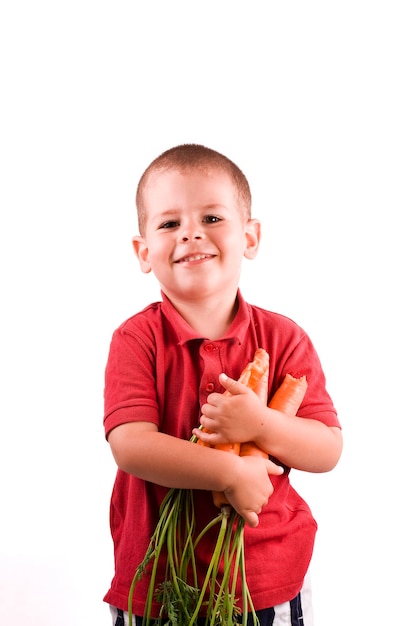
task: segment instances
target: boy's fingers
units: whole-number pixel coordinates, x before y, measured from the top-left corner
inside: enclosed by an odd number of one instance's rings
[[[248,512],[243,515],[245,521],[248,525],[249,526],[253,528],[257,527],[259,523],[259,519],[258,515],[254,512],[250,511],[252,512]]]
[[[283,467],[277,464],[270,460],[267,460],[267,468],[268,474],[275,475],[282,475],[285,471]]]
[[[229,377],[224,373],[220,373],[219,380],[222,385],[229,393],[234,394],[242,393],[242,391],[247,391],[248,387],[242,383]]]

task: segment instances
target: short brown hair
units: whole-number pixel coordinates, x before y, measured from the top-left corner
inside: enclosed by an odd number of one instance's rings
[[[251,218],[251,191],[246,177],[237,165],[227,157],[216,151],[200,144],[181,144],[165,151],[152,161],[141,176],[137,189],[136,202],[140,234],[144,232],[146,221],[146,217],[144,201],[144,190],[149,179],[152,174],[159,171],[176,169],[182,171],[189,169],[211,170],[218,169],[229,175],[236,188],[238,198],[242,214],[247,219]]]

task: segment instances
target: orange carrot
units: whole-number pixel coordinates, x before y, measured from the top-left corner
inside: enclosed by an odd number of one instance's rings
[[[240,445],[240,456],[258,456],[262,458],[268,458],[269,454],[262,450],[255,442],[251,441],[249,442],[245,442]]]
[[[279,411],[289,416],[295,416],[304,397],[307,387],[306,377],[296,378],[287,373],[282,383],[276,392],[268,405],[269,407]],[[268,454],[260,448],[253,442],[246,442],[241,444],[240,449],[240,456],[260,456],[264,458],[268,458]]]
[[[254,441],[247,442],[241,443],[240,448],[240,456],[259,456],[263,458],[268,458],[268,454],[261,449]],[[256,389],[255,390],[259,397],[263,400],[264,404],[267,404],[268,384],[269,372],[269,368],[263,375],[259,381]],[[262,381],[264,384],[260,385]]]
[[[307,383],[306,376],[295,378],[287,373],[283,381],[275,393],[268,406],[283,413],[288,416],[295,416],[300,406],[305,394],[307,387]]]
[[[269,407],[279,411],[289,416],[295,416],[300,406],[305,394],[307,387],[306,375],[296,379],[291,375],[287,373],[282,383],[275,393],[268,405]],[[259,395],[266,401],[267,385],[260,386],[262,379],[268,378],[269,358],[269,354],[263,349],[258,349],[255,353],[253,361],[247,364],[239,378],[239,382],[243,383],[256,392],[258,388]],[[243,456],[259,456],[263,458],[268,458],[268,453],[263,450],[254,442],[219,444],[213,446],[198,439],[197,444],[229,452]],[[215,504],[220,508],[225,505],[229,504],[224,492],[213,492],[213,499]],[[224,395],[231,396],[230,392],[225,391]],[[203,428],[206,433],[207,429]]]
[[[268,372],[269,364],[269,355],[264,349],[260,348],[255,351],[253,361],[249,362],[242,372],[238,380],[250,388],[255,390],[262,377]],[[232,453],[239,455],[240,451],[240,443],[217,444],[213,447],[198,440],[197,443]],[[229,504],[227,499],[223,492],[212,492],[214,503],[220,508],[224,505]],[[233,395],[229,392],[225,390],[224,395],[228,396]],[[207,432],[205,428],[202,429]]]

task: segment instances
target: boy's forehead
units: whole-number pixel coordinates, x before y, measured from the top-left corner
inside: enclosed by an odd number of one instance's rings
[[[196,166],[192,166],[176,167],[178,166],[160,168],[150,171],[147,178],[146,184],[152,187],[162,186],[166,184],[169,179],[185,180],[201,176],[209,181],[214,180],[219,178],[228,179],[234,187],[234,181],[230,174],[223,168],[212,166],[194,165]]]
[[[235,182],[228,172],[220,168],[211,167],[207,168],[194,166],[181,168],[176,167],[160,169],[149,173],[143,189],[144,200],[146,201],[146,196],[163,193],[170,190],[193,189],[197,192],[219,195],[220,190],[227,190],[226,193],[232,193],[236,200],[238,192]]]

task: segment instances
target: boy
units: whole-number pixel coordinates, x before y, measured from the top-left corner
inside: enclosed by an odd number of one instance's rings
[[[136,568],[142,560],[159,517],[159,506],[169,487],[194,490],[197,529],[202,527],[217,514],[210,491],[222,491],[245,522],[245,557],[248,586],[261,625],[312,624],[306,581],[317,526],[309,507],[289,484],[289,467],[311,472],[327,472],[337,464],[343,447],[340,426],[315,349],[305,332],[288,318],[246,303],[238,287],[243,258],[255,259],[260,241],[260,222],[251,217],[251,195],[247,180],[238,167],[225,156],[201,145],[185,144],[166,151],[151,163],[140,179],[136,200],[140,233],[132,242],[143,273],[154,273],[161,287],[162,302],[155,302],[122,324],[113,334],[105,377],[105,432],[118,467],[111,503],[111,525],[115,556],[115,574],[104,600],[110,604],[114,626],[127,624],[128,592]],[[237,381],[242,368],[253,358],[256,348],[264,348],[270,356],[268,395],[269,400],[288,372],[295,377],[306,376],[309,388],[295,418],[266,407],[255,393]],[[189,441],[192,432],[209,444],[254,441],[269,454],[269,459],[237,456]],[[136,588],[133,606],[137,626],[141,624],[149,579],[145,576]],[[201,544],[197,558],[200,578],[205,575],[213,547]],[[200,422],[211,434],[197,430]],[[165,577],[163,566],[158,582]],[[153,615],[158,616],[157,603]]]

